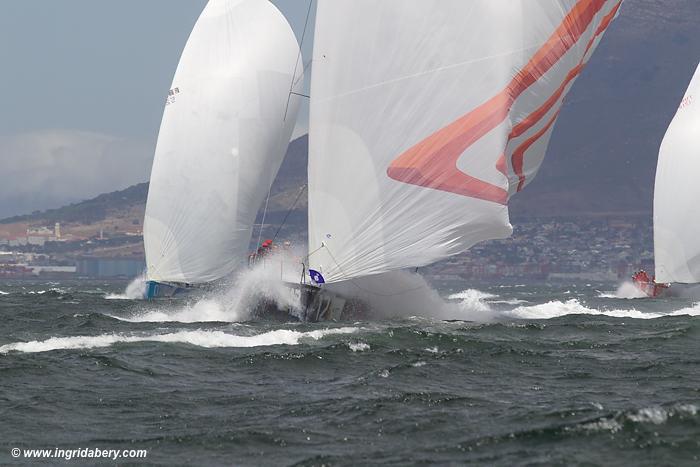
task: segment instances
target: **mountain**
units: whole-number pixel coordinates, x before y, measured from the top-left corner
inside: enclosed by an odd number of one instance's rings
[[[651,214],[654,177],[659,145],[700,59],[700,37],[697,33],[697,25],[700,20],[700,3],[696,0],[626,0],[617,19],[610,27],[583,74],[574,84],[556,125],[546,159],[536,179],[510,202],[512,217],[540,215],[590,215],[630,213]]]
[[[700,36],[696,33],[700,18],[700,3],[696,0],[626,0],[618,18],[611,26],[586,69],[570,92],[553,134],[546,159],[538,175],[529,186],[510,201],[512,218],[539,216],[586,216],[636,214],[647,215],[651,212],[654,175],[659,144],[700,58]],[[145,183],[62,208],[5,219],[1,223],[34,223],[50,225],[56,221],[98,225],[107,218],[142,219],[147,187]],[[308,138],[304,136],[292,142],[271,192],[265,224],[281,223],[291,206],[295,208],[286,222],[300,226],[306,223],[306,196],[301,187],[305,184]]]
[[[148,190],[148,183],[141,183],[122,190],[100,195],[92,199],[68,205],[60,208],[43,211],[36,211],[31,214],[15,216],[0,220],[0,224],[21,223],[53,225],[55,222],[89,224],[104,220],[108,217],[113,217],[139,206],[144,206]]]

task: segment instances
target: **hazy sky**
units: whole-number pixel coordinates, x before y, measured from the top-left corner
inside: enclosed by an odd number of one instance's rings
[[[188,36],[207,0],[3,0],[0,18],[0,50],[2,102],[0,113],[0,218],[33,210],[58,206],[147,180],[166,94],[170,86],[178,59]],[[274,0],[300,38],[310,0]],[[305,129],[308,110],[304,109],[297,134]],[[311,40],[304,42],[304,53],[309,59]]]

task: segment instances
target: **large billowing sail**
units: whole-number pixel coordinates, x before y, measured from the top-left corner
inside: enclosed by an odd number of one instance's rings
[[[148,280],[171,282],[202,283],[218,279],[232,272],[247,253],[253,222],[284,156],[294,125],[298,103],[296,99],[288,99],[299,51],[295,35],[283,15],[267,0],[210,0],[198,20],[185,46],[169,94],[161,125],[151,177],[144,226],[144,236]]]
[[[697,179],[700,167],[700,66],[699,66],[666,133],[660,148],[655,182],[654,199],[654,241],[656,282],[664,282],[695,283],[700,282],[700,202],[700,184]]]
[[[620,0],[321,0],[317,10],[311,97],[309,175],[309,264],[330,282],[432,263],[463,251],[481,240],[509,237],[511,230],[506,203],[510,196],[524,187],[535,175],[544,156],[552,128],[564,98],[620,7]]]

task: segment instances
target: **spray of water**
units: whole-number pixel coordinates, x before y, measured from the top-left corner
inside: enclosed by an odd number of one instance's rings
[[[599,294],[600,299],[601,298],[633,299],[644,298],[648,296],[638,288],[635,284],[630,281],[626,281],[620,284],[615,292],[603,292]]]
[[[297,283],[301,274],[301,266],[292,253],[280,252],[281,253],[269,256],[250,269],[243,269],[229,281],[200,297],[174,307],[170,302],[155,302],[151,303],[134,315],[124,319],[135,322],[205,322],[209,321],[224,322],[237,322],[249,320],[257,304],[264,302],[276,304],[280,309],[288,309],[293,313],[300,311],[298,295],[283,283],[286,282]]]
[[[330,285],[329,289],[340,294],[358,299],[369,306],[371,319],[386,319],[417,316],[445,320],[463,320],[481,322],[493,321],[496,317],[486,300],[493,295],[471,289],[449,298],[453,300],[446,301],[420,274],[404,271],[395,271],[387,273],[361,278]]]
[[[132,280],[127,286],[123,294],[108,294],[104,297],[107,299],[116,300],[138,300],[143,298],[145,294],[146,290],[146,279],[144,275],[140,275]]]

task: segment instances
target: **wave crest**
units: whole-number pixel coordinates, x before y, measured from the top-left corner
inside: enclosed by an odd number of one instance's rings
[[[164,343],[184,343],[206,348],[227,347],[238,347],[242,348],[281,345],[297,345],[303,340],[307,339],[318,340],[328,335],[339,334],[349,334],[357,332],[360,328],[352,327],[341,327],[303,332],[291,330],[282,329],[251,336],[230,334],[222,331],[207,331],[203,330],[183,331],[164,334],[138,335],[106,334],[94,336],[84,336],[54,337],[41,341],[17,342],[0,346],[0,354],[15,352],[33,353],[57,350],[86,349],[107,347],[119,343],[159,342]]]
[[[582,304],[576,299],[571,299],[564,302],[556,300],[542,304],[529,306],[521,306],[509,311],[503,313],[507,316],[520,319],[550,319],[557,318],[569,315],[594,315],[618,318],[647,319],[653,319],[671,316],[700,316],[700,302],[690,307],[666,313],[652,312],[645,312],[634,309],[618,309],[610,310],[590,308]]]

